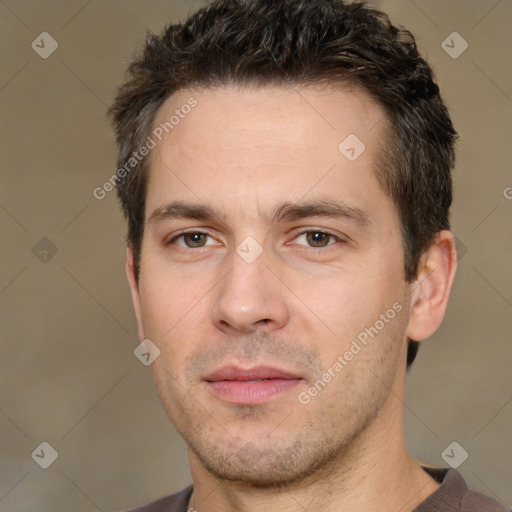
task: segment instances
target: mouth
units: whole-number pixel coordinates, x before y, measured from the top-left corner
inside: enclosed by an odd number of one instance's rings
[[[301,377],[275,367],[265,366],[260,366],[247,369],[235,366],[224,366],[203,379],[212,393],[216,398],[228,403],[242,405],[256,405],[263,404],[288,392],[305,380]]]

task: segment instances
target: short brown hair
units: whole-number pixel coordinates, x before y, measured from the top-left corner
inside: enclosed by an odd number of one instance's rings
[[[405,279],[410,282],[416,278],[420,256],[429,248],[438,232],[449,228],[449,210],[452,200],[452,177],[456,134],[430,67],[419,54],[414,38],[410,32],[394,27],[386,15],[361,3],[349,3],[342,0],[216,0],[181,23],[169,24],[160,35],[149,34],[143,52],[128,68],[129,78],[121,87],[110,110],[119,148],[118,168],[122,168],[150,134],[156,114],[163,102],[176,91],[189,87],[221,87],[229,84],[250,85],[304,86],[316,84],[351,84],[367,92],[383,109],[391,129],[387,131],[376,170],[377,179],[395,203],[400,217],[405,260]],[[136,274],[138,275],[144,228],[145,201],[148,171],[147,156],[116,183],[119,198],[129,225],[127,241],[133,248]]]
[[[338,0],[218,0],[188,18],[184,23],[168,25],[160,36],[149,34],[143,54],[128,67],[129,78],[121,88],[110,110],[120,150],[118,168],[122,167],[149,135],[156,113],[164,101],[177,90],[192,86],[213,87],[230,83],[266,85],[305,85],[323,82],[349,82],[361,87],[384,108],[392,128],[381,167],[377,171],[380,181],[395,202],[401,218],[405,258],[405,274],[408,281],[415,278],[420,256],[432,243],[436,233],[449,227],[449,209],[452,199],[451,169],[454,162],[453,146],[456,135],[429,66],[419,55],[413,36],[408,31],[396,29],[382,12],[365,7],[363,3],[348,3]],[[137,271],[142,246],[147,170],[146,158],[123,179],[117,179],[118,195],[129,224],[128,241],[133,247]]]

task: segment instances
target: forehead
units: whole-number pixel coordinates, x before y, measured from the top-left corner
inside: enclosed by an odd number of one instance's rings
[[[382,109],[360,89],[307,87],[300,88],[278,87],[253,88],[234,86],[220,88],[180,90],[167,99],[156,116],[153,129],[160,137],[150,155],[150,171],[146,215],[174,199],[182,199],[210,204],[213,199],[222,202],[225,209],[238,204],[239,210],[250,210],[249,200],[253,200],[259,212],[264,211],[261,205],[287,201],[298,201],[302,198],[343,194],[345,199],[357,202],[360,195],[377,188],[374,168],[377,163],[382,132],[386,123]]]
[[[182,140],[186,138],[187,145],[203,147],[211,142],[214,150],[223,151],[233,149],[231,142],[239,144],[247,138],[251,146],[259,140],[267,143],[269,136],[275,136],[275,143],[294,142],[302,146],[309,141],[317,142],[322,137],[324,143],[336,149],[341,137],[353,133],[370,142],[379,131],[374,129],[385,117],[381,108],[361,89],[347,85],[331,86],[287,87],[281,86],[249,87],[231,85],[223,87],[181,90],[170,96],[158,111],[153,128],[164,127],[163,139],[172,139],[174,135]],[[197,103],[193,108],[188,107],[192,103]]]

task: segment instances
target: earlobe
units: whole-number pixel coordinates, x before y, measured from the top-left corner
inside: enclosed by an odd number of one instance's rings
[[[437,330],[444,317],[457,266],[457,258],[454,237],[450,231],[445,230],[438,233],[435,241],[427,252],[422,256],[417,279],[411,285],[410,317],[406,334],[408,338],[420,341],[429,337]]]
[[[126,260],[125,269],[130,288],[132,300],[136,317],[139,341],[143,341],[145,338],[141,312],[141,306],[139,290],[139,281],[136,276],[133,253],[133,249],[128,243],[126,253]]]

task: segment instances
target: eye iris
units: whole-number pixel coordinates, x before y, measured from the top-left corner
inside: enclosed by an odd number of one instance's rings
[[[200,247],[204,245],[205,239],[205,235],[202,233],[189,233],[184,235],[184,239],[187,246],[192,247]]]
[[[307,239],[308,243],[314,246],[319,247],[323,247],[328,245],[329,239],[329,235],[325,233],[319,232],[308,232],[307,235]]]
[[[321,232],[308,232],[306,235],[307,240],[310,245],[318,247],[322,247],[327,246],[331,235]],[[183,235],[185,242],[188,247],[203,247],[206,240],[205,234],[201,233],[188,233]]]

